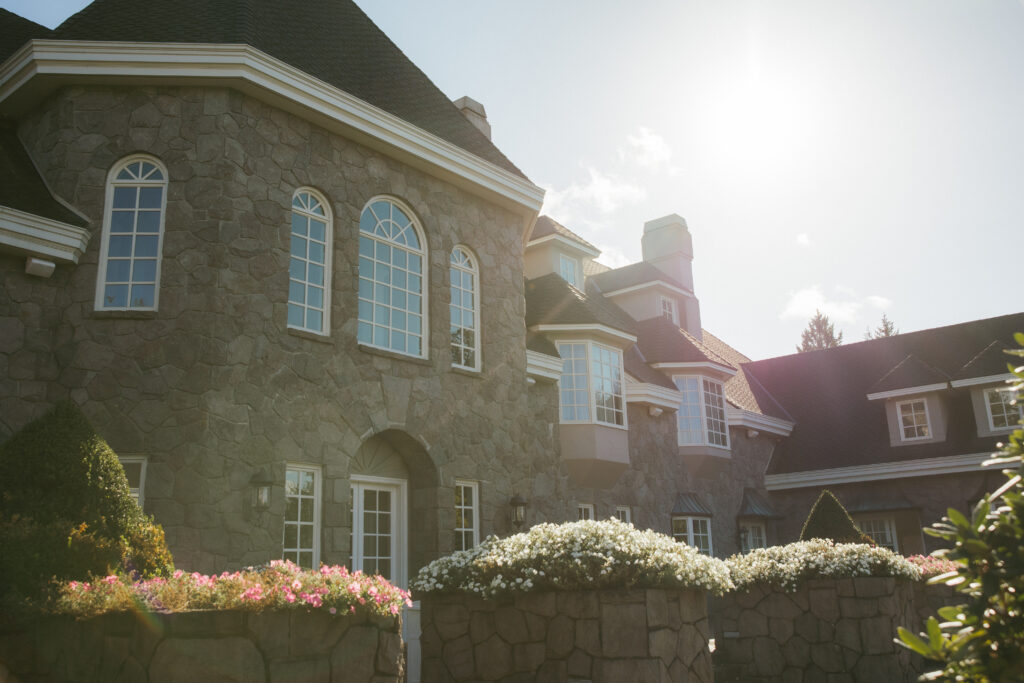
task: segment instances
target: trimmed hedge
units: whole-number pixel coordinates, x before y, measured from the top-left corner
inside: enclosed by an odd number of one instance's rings
[[[821,493],[811,510],[805,522],[799,538],[800,542],[815,539],[829,539],[837,543],[862,543],[874,546],[874,541],[860,530],[856,525],[845,508],[829,490],[825,489]]]

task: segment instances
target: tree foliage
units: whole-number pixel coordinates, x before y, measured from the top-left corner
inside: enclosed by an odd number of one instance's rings
[[[812,508],[804,524],[800,537],[800,541],[808,541],[812,539],[829,539],[837,543],[866,543],[874,546],[874,541],[859,529],[843,505],[829,490],[825,489],[821,493]]]
[[[955,588],[967,602],[958,606],[941,608],[938,612],[943,621],[930,616],[920,637],[901,627],[897,642],[922,655],[941,664],[941,669],[923,675],[921,680],[964,681],[978,683],[1007,683],[1021,681],[1024,670],[1024,482],[1021,468],[1024,461],[1024,428],[1012,433],[1001,451],[985,464],[1002,466],[1008,480],[995,491],[983,497],[968,516],[951,507],[943,521],[924,531],[949,543],[951,547],[933,553],[958,564],[957,570],[932,578],[932,583],[944,583]],[[1016,379],[1013,388],[1019,402],[1024,388],[1024,365],[1013,369]],[[1024,349],[1006,352],[1024,359]],[[1024,334],[1017,333],[1016,340],[1024,348]]]
[[[865,340],[878,339],[893,336],[899,334],[899,330],[895,326],[892,320],[888,319],[887,315],[884,312],[880,324],[873,330],[868,330],[865,334]]]
[[[801,343],[797,348],[797,352],[802,352],[835,347],[842,344],[843,336],[842,332],[836,335],[834,325],[827,316],[817,309],[815,314],[810,320],[806,328],[802,333]]]

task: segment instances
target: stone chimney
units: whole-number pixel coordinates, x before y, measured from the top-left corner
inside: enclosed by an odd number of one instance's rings
[[[475,100],[467,96],[464,96],[454,101],[455,106],[459,109],[463,116],[479,130],[490,140],[491,138],[491,127],[487,120],[487,116],[483,105]]]
[[[692,292],[694,288],[692,268],[693,253],[692,240],[685,219],[674,213],[667,216],[646,222],[642,238],[642,250],[643,260],[658,268],[673,280]],[[681,321],[682,327],[697,338],[702,339],[699,304],[695,297],[688,297],[683,303],[685,321]]]

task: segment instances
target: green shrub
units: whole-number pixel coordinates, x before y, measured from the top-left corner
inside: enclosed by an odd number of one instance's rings
[[[856,525],[845,508],[828,489],[822,491],[805,521],[800,537],[801,541],[816,539],[829,539],[837,543],[862,543],[874,545],[873,540],[861,531]]]
[[[0,445],[0,591],[9,599],[39,596],[52,579],[81,579],[118,570],[136,570],[148,576],[174,570],[161,529],[141,511],[131,496],[125,474],[115,454],[74,404],[62,403]]]

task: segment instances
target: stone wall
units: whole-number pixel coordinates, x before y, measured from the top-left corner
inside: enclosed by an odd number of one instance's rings
[[[594,683],[691,682],[709,683],[713,680],[708,642],[709,632],[705,594],[697,591],[622,590],[527,594],[501,601],[458,595],[425,597],[422,601],[422,632],[423,680],[438,683],[461,681],[546,681],[588,680]]]
[[[308,681],[396,683],[403,678],[404,660],[399,619],[294,610],[257,613],[234,611],[219,611],[166,614],[113,614],[80,621],[67,617],[51,617],[19,628],[0,630],[0,680],[23,683],[40,682],[178,683],[188,681],[232,681],[258,683]]]
[[[862,577],[854,579],[811,579],[794,592],[788,593],[779,588],[756,586],[749,590],[732,593],[716,601],[717,622],[716,627],[715,675],[718,683],[757,681],[764,683],[809,683],[819,681],[831,683],[914,682],[925,661],[893,642],[898,626],[916,627],[915,583],[887,577]]]

